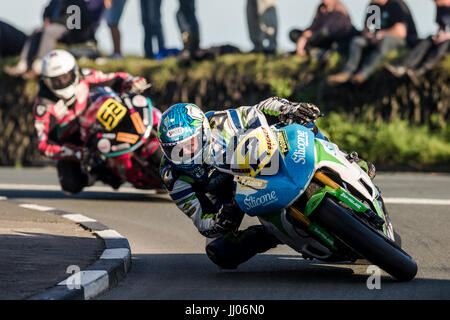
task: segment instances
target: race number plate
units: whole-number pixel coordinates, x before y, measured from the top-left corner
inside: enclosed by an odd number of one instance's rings
[[[97,114],[97,120],[109,131],[113,130],[117,126],[121,120],[127,113],[127,108],[121,105],[120,103],[113,99],[108,99],[100,108]]]

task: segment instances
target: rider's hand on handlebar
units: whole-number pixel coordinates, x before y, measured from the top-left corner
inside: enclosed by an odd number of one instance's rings
[[[215,216],[215,228],[219,230],[223,234],[229,232],[233,232],[237,231],[242,221],[244,213],[239,208],[232,204],[225,204],[221,209]]]
[[[130,92],[134,93],[139,94],[143,92],[148,88],[151,86],[148,84],[146,79],[141,77],[136,77],[136,78],[132,83],[131,85]]]
[[[290,124],[293,122],[303,125],[307,125],[314,122],[321,116],[320,109],[316,105],[309,103],[295,103],[285,111],[282,116],[282,121],[288,123],[286,124]]]

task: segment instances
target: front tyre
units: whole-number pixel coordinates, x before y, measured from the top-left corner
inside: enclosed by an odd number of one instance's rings
[[[378,266],[391,275],[400,281],[409,281],[413,279],[417,272],[417,265],[415,261],[395,243],[384,237],[373,230],[353,216],[345,209],[340,206],[331,197],[325,197],[310,217],[326,230],[334,235],[347,245],[372,263]]]

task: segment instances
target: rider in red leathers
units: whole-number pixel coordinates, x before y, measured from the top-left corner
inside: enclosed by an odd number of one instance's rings
[[[71,54],[63,50],[53,50],[43,58],[42,75],[39,85],[39,89],[33,109],[35,127],[38,138],[38,147],[42,154],[57,161],[57,168],[59,180],[63,191],[70,193],[78,193],[86,186],[90,185],[97,178],[113,187],[118,189],[118,181],[112,172],[104,167],[98,169],[90,175],[82,169],[81,163],[88,155],[82,146],[77,118],[87,107],[89,91],[97,86],[110,87],[118,93],[128,91],[138,93],[142,92],[147,86],[146,80],[141,77],[135,77],[127,73],[121,72],[107,74],[91,69],[79,69],[75,59]]]

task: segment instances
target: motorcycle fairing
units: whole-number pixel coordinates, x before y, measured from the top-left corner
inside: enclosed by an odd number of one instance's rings
[[[312,178],[314,172],[316,159],[315,158],[314,133],[305,127],[298,124],[293,124],[276,130],[284,130],[287,138],[288,148],[284,145],[280,150],[285,152],[278,153],[274,161],[278,160],[278,163],[271,163],[279,166],[276,174],[272,175],[257,175],[254,180],[261,183],[243,183],[240,178],[236,178],[237,186],[235,199],[241,209],[251,216],[258,216],[281,210],[287,207],[295,201],[305,190]],[[244,178],[249,182],[253,178]],[[263,186],[260,186],[263,180]]]

